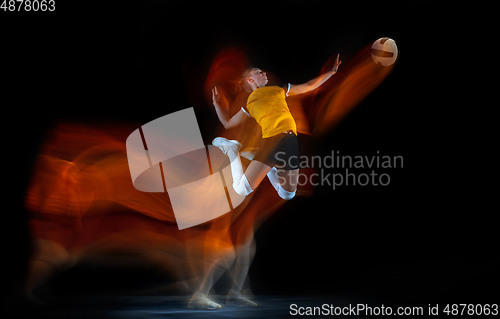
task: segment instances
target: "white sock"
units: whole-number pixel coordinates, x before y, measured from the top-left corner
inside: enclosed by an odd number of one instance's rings
[[[227,152],[227,156],[229,157],[232,176],[233,176],[233,180],[239,180],[244,174],[244,173],[241,161],[239,154],[236,150],[230,150]]]
[[[267,174],[267,176],[269,179],[271,183],[277,192],[278,192],[278,186],[280,185],[277,170],[274,166]]]
[[[286,200],[290,200],[291,199],[295,196],[296,192],[297,191],[291,192],[287,191],[282,187],[280,183],[277,169],[274,166],[267,174],[267,176],[280,197]]]
[[[292,192],[286,191],[285,188],[284,190],[280,184],[278,187],[278,194],[282,199],[289,200],[295,197],[296,191],[296,190]]]
[[[235,179],[233,183],[233,188],[238,195],[246,196],[249,194],[253,191],[245,175],[241,175],[243,176],[238,180]]]
[[[239,154],[236,150],[231,150],[227,152],[230,161],[231,171],[233,178],[233,188],[238,195],[246,196],[253,191],[244,173],[241,161]]]

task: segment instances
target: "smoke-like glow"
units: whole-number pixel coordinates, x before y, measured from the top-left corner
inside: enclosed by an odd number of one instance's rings
[[[236,208],[230,212],[208,223],[182,230],[177,227],[168,193],[151,193],[139,191],[133,187],[127,159],[125,141],[127,136],[139,126],[134,124],[110,125],[104,129],[63,122],[52,130],[40,150],[24,203],[31,213],[30,222],[32,236],[36,245],[31,259],[27,290],[33,289],[56,269],[65,269],[82,260],[91,260],[104,263],[113,263],[118,253],[125,252],[130,258],[123,262],[152,264],[173,275],[179,288],[187,292],[208,291],[225,270],[229,270],[232,275],[232,290],[237,291],[242,289],[253,255],[253,236],[258,226],[284,203],[266,180]],[[309,94],[288,98],[289,107],[296,120],[299,134],[308,134],[314,137],[320,136],[332,128],[351,110],[387,77],[393,67],[381,67],[372,62],[369,45],[354,58],[342,64],[339,72],[319,89]],[[215,58],[208,74],[204,89],[207,97],[207,105],[211,105],[210,93],[213,86],[217,86],[221,96],[221,104],[231,116],[245,104],[248,93],[237,81],[248,64],[246,56],[238,50],[230,49],[222,52]],[[260,139],[260,128],[251,120],[240,127],[219,133],[223,136],[240,141],[246,147],[251,146],[258,147]],[[211,196],[210,189],[196,189],[200,197]]]

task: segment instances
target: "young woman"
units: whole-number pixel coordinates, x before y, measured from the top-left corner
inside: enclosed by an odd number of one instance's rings
[[[213,104],[219,119],[226,129],[237,126],[250,117],[254,119],[262,128],[262,142],[258,152],[253,156],[244,156],[251,160],[245,172],[241,163],[240,154],[241,143],[235,140],[229,140],[222,137],[215,138],[212,143],[230,158],[233,181],[233,188],[238,194],[246,196],[256,189],[263,179],[267,176],[281,198],[289,200],[295,196],[298,179],[298,148],[296,123],[290,112],[286,102],[286,96],[306,93],[316,89],[336,73],[341,62],[338,54],[331,70],[303,84],[298,85],[288,84],[284,87],[274,86],[266,86],[268,82],[266,73],[258,68],[252,68],[246,71],[243,76],[243,83],[251,91],[246,105],[231,118],[224,113],[219,104],[220,97],[216,86],[212,90]]]

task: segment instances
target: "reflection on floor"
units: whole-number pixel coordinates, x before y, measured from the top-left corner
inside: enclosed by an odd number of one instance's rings
[[[16,307],[10,311],[13,318],[21,318],[82,319],[112,319],[181,318],[296,318],[304,318],[297,313],[298,307],[320,307],[324,304],[339,306],[366,302],[375,306],[380,306],[381,302],[335,297],[289,296],[256,296],[254,300],[259,303],[259,307],[247,307],[234,304],[225,304],[223,296],[215,296],[214,300],[223,304],[223,308],[215,311],[190,309],[186,307],[188,297],[184,296],[116,296],[82,297],[78,298],[73,297],[53,297],[45,300],[48,304],[44,306]],[[310,318],[323,316],[304,316]]]

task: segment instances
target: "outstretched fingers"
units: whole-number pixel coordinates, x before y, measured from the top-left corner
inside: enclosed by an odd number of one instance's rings
[[[217,103],[219,99],[219,96],[217,88],[214,85],[214,88],[212,88],[212,95],[213,103]]]
[[[338,68],[342,62],[341,60],[340,62],[340,53],[338,53],[336,59],[333,69],[334,72],[337,72],[338,70]]]

